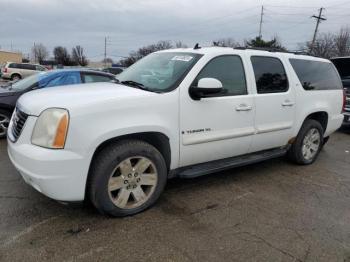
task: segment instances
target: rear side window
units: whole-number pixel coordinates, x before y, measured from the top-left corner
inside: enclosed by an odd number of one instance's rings
[[[88,83],[101,82],[110,82],[112,79],[112,77],[106,76],[105,75],[91,74],[86,73],[84,74],[83,75],[83,79],[84,83]]]
[[[36,67],[34,65],[28,64],[17,64],[17,67],[16,68],[28,70],[36,70]]]
[[[334,66],[330,63],[326,62],[315,61],[298,59],[289,59],[292,66],[298,77],[300,82],[305,90],[325,90],[342,89],[342,84]]]
[[[288,91],[288,85],[289,87],[287,76],[284,67],[282,63],[278,58],[270,57],[256,56],[252,56],[251,59],[255,77],[257,90],[258,94],[273,93],[277,93],[284,92]]]
[[[195,86],[197,86],[199,80],[203,78],[214,78],[222,82],[224,92],[223,94],[215,95],[216,96],[244,95],[248,93],[247,92],[245,74],[241,58],[236,55],[227,55],[225,56],[220,56],[213,59],[204,67],[195,80],[193,84]]]
[[[14,63],[12,63],[8,65],[8,68],[18,68],[18,64]]]

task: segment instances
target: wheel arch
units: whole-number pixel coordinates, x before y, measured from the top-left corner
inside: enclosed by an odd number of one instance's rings
[[[308,120],[311,119],[312,119],[319,122],[321,125],[323,129],[324,133],[326,132],[328,124],[328,113],[325,111],[319,111],[311,113],[304,119],[303,123]]]
[[[138,133],[133,133],[115,137],[109,139],[99,144],[94,152],[91,160],[90,167],[91,169],[91,164],[94,160],[98,153],[102,151],[104,148],[113,143],[118,142],[124,140],[131,139],[140,140],[148,143],[155,147],[162,155],[163,156],[167,166],[168,170],[170,170],[171,158],[171,149],[169,137],[162,133],[158,132],[140,132]]]
[[[10,79],[11,77],[11,80],[14,75],[18,75],[21,79],[23,78],[22,74],[18,72],[13,72],[12,74],[11,72]]]

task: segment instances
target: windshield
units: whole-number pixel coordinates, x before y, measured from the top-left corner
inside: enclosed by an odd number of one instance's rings
[[[36,83],[38,82],[39,78],[40,75],[44,73],[39,73],[41,74],[36,74],[23,79],[23,80],[18,81],[12,84],[11,88],[16,91],[22,91],[30,87]]]
[[[160,53],[154,53],[147,56],[128,68],[117,77],[120,82],[135,82],[141,84],[149,91],[162,92],[167,92],[176,88],[180,83],[188,72],[199,59],[202,55],[193,53],[173,52],[164,52]]]

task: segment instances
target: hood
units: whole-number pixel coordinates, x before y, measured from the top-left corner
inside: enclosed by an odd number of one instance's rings
[[[18,92],[14,90],[12,90],[7,87],[3,88],[4,87],[0,87],[0,97],[4,97],[16,95]]]
[[[30,115],[39,116],[41,112],[48,108],[64,108],[70,111],[71,113],[78,109],[84,109],[88,110],[90,108],[102,107],[107,103],[116,103],[114,104],[127,103],[126,100],[134,99],[138,97],[144,97],[158,95],[154,93],[114,83],[94,83],[92,84],[70,85],[64,86],[52,87],[45,89],[41,89],[29,92],[21,96],[17,103],[17,105],[21,110]]]

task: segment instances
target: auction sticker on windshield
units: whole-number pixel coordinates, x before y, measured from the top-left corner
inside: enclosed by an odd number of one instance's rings
[[[181,61],[188,62],[192,60],[193,58],[192,56],[186,55],[183,55],[179,56],[174,56],[171,60],[177,61]]]

